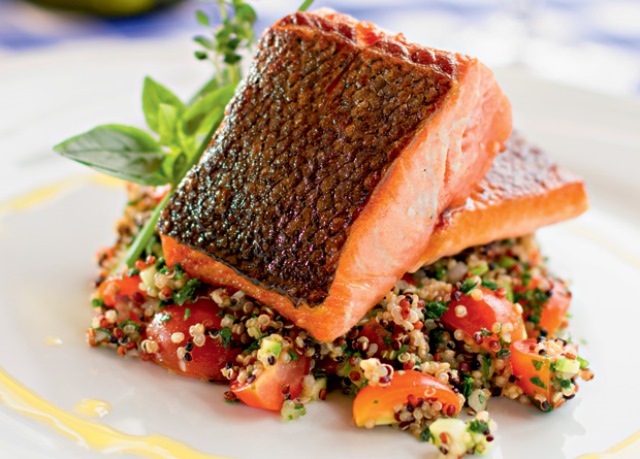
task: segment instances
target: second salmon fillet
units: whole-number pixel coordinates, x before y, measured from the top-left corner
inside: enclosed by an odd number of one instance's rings
[[[402,36],[392,36],[374,26],[328,10],[290,15],[267,30],[249,75],[230,104],[225,121],[200,164],[191,170],[163,213],[158,227],[164,238],[204,255],[197,276],[213,283],[241,289],[270,306],[323,341],[330,341],[348,330],[385,295],[400,277],[422,260],[439,215],[450,206],[464,201],[490,168],[495,155],[502,150],[511,132],[511,110],[491,72],[476,59],[407,43]],[[290,313],[301,308],[318,310],[314,315]],[[309,320],[327,322],[324,327],[313,327]]]

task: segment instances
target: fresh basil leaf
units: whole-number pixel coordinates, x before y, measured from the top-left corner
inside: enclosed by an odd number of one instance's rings
[[[181,100],[172,92],[164,86],[149,77],[145,77],[142,99],[145,118],[148,125],[154,132],[159,133],[159,111],[162,104],[170,105],[176,109],[179,117],[185,111],[185,107]]]
[[[189,102],[187,105],[192,106],[196,103],[203,97],[211,92],[212,92],[220,87],[220,84],[217,77],[213,77],[202,86]]]
[[[103,125],[64,141],[55,146],[54,150],[61,155],[109,175],[128,181],[146,185],[160,185],[168,183],[170,179],[162,172],[162,164],[166,155],[162,150],[160,145],[147,133],[134,127],[119,125]]]
[[[214,126],[217,127],[221,122],[224,117],[224,108],[218,107],[210,112],[202,122],[196,133],[197,136],[201,136],[207,134]]]
[[[186,154],[181,151],[176,151],[178,152],[168,155],[163,163],[163,171],[166,176],[171,177],[172,185],[177,185],[182,178],[186,172],[187,160]]]
[[[220,108],[224,115],[224,109],[231,99],[235,90],[235,85],[225,85],[210,92],[199,99],[186,111],[183,117],[183,131],[187,136],[191,135],[208,132],[213,125],[210,121],[219,117],[218,112]],[[203,121],[207,120],[208,124]]]
[[[176,129],[178,121],[178,112],[176,108],[167,104],[161,103],[158,112],[158,132],[160,136],[160,144],[168,146],[177,145],[176,133]]]

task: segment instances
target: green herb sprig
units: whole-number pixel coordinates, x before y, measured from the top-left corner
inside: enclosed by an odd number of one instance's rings
[[[136,234],[119,268],[132,267],[142,254],[154,236],[157,223],[162,210],[169,201],[175,189],[187,173],[200,159],[223,118],[225,108],[231,99],[242,77],[242,56],[250,51],[255,40],[254,25],[257,19],[256,11],[243,0],[215,0],[221,22],[218,26],[212,27],[212,16],[200,10],[196,12],[196,19],[202,25],[210,29],[209,36],[199,35],[193,39],[201,48],[195,51],[196,59],[211,61],[214,67],[213,77],[202,86],[188,102],[184,102],[173,92],[150,77],[145,78],[142,97],[142,105],[147,125],[151,133],[135,127],[117,124],[101,125],[84,133],[70,138],[54,146],[54,150],[61,155],[104,173],[126,181],[148,186],[170,185],[170,190],[161,202],[157,205],[144,225]],[[314,0],[305,0],[298,9],[303,12],[310,7]]]
[[[184,102],[173,92],[150,77],[145,78],[142,96],[142,107],[149,132],[130,126],[115,124],[102,125],[57,144],[53,149],[59,154],[106,174],[137,184],[151,186],[170,185],[171,189],[136,235],[124,258],[121,268],[132,267],[152,238],[161,212],[187,171],[199,161],[223,118],[225,109],[242,77],[241,67],[242,53],[250,50],[254,41],[253,26],[257,18],[255,10],[243,0],[216,0],[222,21],[218,27],[211,28],[211,18],[202,11],[197,11],[197,21],[210,28],[211,39],[201,35],[194,39],[205,51],[196,51],[196,57],[208,59],[214,63],[214,75],[188,102]]]

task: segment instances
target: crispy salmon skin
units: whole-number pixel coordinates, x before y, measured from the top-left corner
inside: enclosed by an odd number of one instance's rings
[[[476,59],[407,43],[402,36],[391,35],[373,26],[326,9],[313,13],[298,12],[279,21],[265,32],[249,75],[228,107],[227,117],[202,161],[188,174],[163,213],[159,225],[169,262],[180,262],[190,274],[216,284],[237,287],[270,306],[322,341],[330,341],[348,330],[383,297],[403,274],[419,264],[428,246],[432,231],[444,209],[465,201],[474,187],[484,176],[511,133],[511,105],[498,86],[491,72]]]

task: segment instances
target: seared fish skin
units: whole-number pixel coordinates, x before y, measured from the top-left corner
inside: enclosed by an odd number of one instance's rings
[[[453,203],[462,202],[485,174],[511,132],[511,109],[489,70],[475,59],[406,43],[402,36],[392,36],[371,25],[325,10],[314,13],[296,13],[276,23],[263,35],[253,67],[228,108],[227,117],[202,161],[189,173],[163,213],[158,228],[162,234],[208,257],[211,272],[206,281],[248,290],[249,294],[268,304],[320,339],[329,341],[346,331],[392,287],[396,280],[419,262],[441,212]],[[296,319],[296,308],[316,309],[317,317]]]

